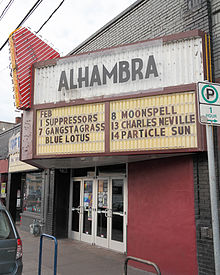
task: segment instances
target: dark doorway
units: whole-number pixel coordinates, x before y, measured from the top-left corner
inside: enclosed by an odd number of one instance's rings
[[[9,200],[9,210],[11,214],[14,221],[19,221],[20,219],[20,214],[22,210],[22,190],[21,181],[22,173],[13,173],[9,176],[8,185],[8,191],[7,195]]]
[[[57,238],[67,238],[68,236],[68,228],[69,206],[69,200],[70,178],[70,169],[60,170],[57,169],[55,172],[55,194],[54,199],[55,197],[54,206],[54,233]]]

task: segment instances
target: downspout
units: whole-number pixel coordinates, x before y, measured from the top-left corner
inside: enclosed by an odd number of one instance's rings
[[[212,10],[211,1],[209,0],[207,0],[207,4],[208,18],[208,29],[210,37],[210,41],[211,55],[211,61],[212,77],[212,82],[215,82],[215,74],[214,67],[213,50],[213,39],[212,22]]]
[[[213,39],[212,20],[212,15],[213,17],[211,1],[209,0],[207,0],[208,21],[209,32],[210,38],[211,58],[212,79],[212,82],[215,83],[215,75],[214,60],[213,55],[214,57],[213,50]],[[216,176],[217,180],[216,179],[217,189],[217,193],[219,190],[219,180],[220,158],[220,154],[218,137],[219,135],[218,131],[218,127],[213,127],[214,148],[214,153],[216,162],[215,165]],[[220,196],[219,198],[220,193],[220,191],[217,197],[218,219],[219,217],[219,202]],[[219,253],[219,251],[215,252],[218,253]],[[213,243],[214,245],[214,241],[213,239]],[[216,262],[215,265],[216,266],[217,266]]]

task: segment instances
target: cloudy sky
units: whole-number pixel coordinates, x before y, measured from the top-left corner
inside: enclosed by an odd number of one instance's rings
[[[136,1],[134,0],[83,0],[79,1],[69,0],[65,0],[63,4],[39,33],[45,41],[46,40],[55,47],[62,56],[64,56],[104,25],[133,3]],[[14,105],[12,80],[11,80],[9,67],[10,63],[9,56],[9,47],[8,43],[0,53],[0,121],[14,122],[16,116],[21,116],[20,112],[16,111]],[[6,40],[11,32],[15,30],[15,29],[35,3],[38,1],[36,0],[0,0],[0,48]],[[61,0],[43,0],[39,6],[30,17],[22,26],[30,27],[33,32],[38,30],[56,8],[60,4]],[[11,5],[5,14],[4,11],[6,7],[11,1]]]

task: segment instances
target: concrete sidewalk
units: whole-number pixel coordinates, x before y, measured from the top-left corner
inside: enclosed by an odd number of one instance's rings
[[[58,246],[57,269],[57,275],[123,275],[123,267],[125,255],[119,253],[78,241],[67,239],[58,239]],[[23,244],[23,275],[38,275],[38,270],[40,237],[35,237],[28,232],[21,231],[18,226],[18,230]],[[53,275],[54,255],[54,241],[49,239],[43,238],[43,251],[42,262],[41,275]],[[128,275],[140,275],[153,274],[132,267],[128,267]]]

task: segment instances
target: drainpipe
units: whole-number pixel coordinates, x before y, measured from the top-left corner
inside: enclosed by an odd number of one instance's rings
[[[214,249],[215,271],[215,275],[220,275],[220,264],[219,260],[220,254],[220,247],[219,226],[219,213],[218,209],[219,198],[217,190],[216,170],[215,159],[215,154],[217,161],[217,167],[219,167],[219,158],[218,143],[218,139],[217,127],[211,127],[207,125],[206,126],[207,147],[208,159],[209,171],[210,193],[211,205],[212,221],[213,241]],[[213,43],[212,20],[212,10],[211,1],[207,0],[208,20],[210,40],[211,56],[212,78],[212,82],[215,82],[215,75],[213,63]],[[219,176],[218,179],[219,182]]]
[[[209,0],[207,0],[207,4],[208,16],[208,25],[210,38],[211,44],[210,42],[211,50],[211,59],[212,75],[212,81],[215,82],[215,73],[213,63],[213,40],[212,23],[212,10],[211,1]]]

